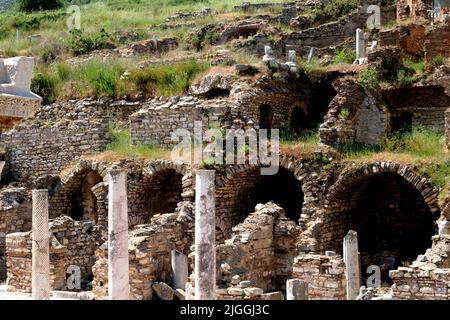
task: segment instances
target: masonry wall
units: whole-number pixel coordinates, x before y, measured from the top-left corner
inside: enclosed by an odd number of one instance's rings
[[[293,270],[293,277],[300,279],[308,283],[308,296],[310,300],[346,300],[346,288],[345,265],[341,257],[339,256],[329,256],[313,254],[303,254],[298,256],[294,259]]]
[[[75,221],[67,217],[62,217],[49,222],[49,231],[51,232],[50,245],[50,285],[53,290],[67,290],[67,269],[71,264],[80,267],[82,281],[87,281],[92,274],[92,267],[95,261],[94,251],[101,242],[99,234],[95,231],[93,223],[84,223]],[[8,291],[31,292],[31,280],[32,258],[31,254],[32,244],[32,234],[30,230],[29,232],[15,233],[8,234],[6,238],[7,271],[8,275]]]
[[[151,300],[153,296],[152,284],[156,281],[166,282],[170,284],[172,280],[171,265],[171,251],[174,250],[187,254],[188,248],[193,242],[193,203],[185,203],[183,207],[180,207],[177,213],[158,215],[152,217],[150,224],[142,225],[133,230],[129,234],[129,261],[130,283],[130,299],[137,300]],[[94,278],[93,283],[93,292],[98,299],[103,299],[107,298],[108,280],[107,244],[103,244],[95,253],[96,261],[93,267]]]
[[[140,104],[115,103],[108,101],[100,101],[82,100],[74,102],[68,102],[42,107],[35,117],[17,125],[13,130],[3,133],[0,138],[0,143],[7,151],[10,171],[14,179],[25,181],[29,179],[33,179],[46,174],[58,174],[64,167],[84,154],[102,151],[109,142],[109,123],[117,124],[125,121],[128,115],[140,108]]]
[[[450,300],[450,262],[448,255],[450,248],[450,236],[446,234],[433,236],[433,246],[429,249],[408,267],[400,267],[396,270],[392,270],[389,274],[394,283],[391,288],[394,299],[409,300]]]
[[[31,203],[27,191],[23,188],[12,188],[0,192],[0,201],[2,205],[0,207],[0,280],[6,279],[7,275],[6,260],[6,235],[10,233],[27,231],[31,229]]]

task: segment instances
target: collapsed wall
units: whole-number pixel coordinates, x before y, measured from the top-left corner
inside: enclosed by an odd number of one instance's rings
[[[337,94],[330,104],[323,123],[320,125],[319,134],[321,142],[330,146],[335,147],[345,144],[351,144],[355,142],[374,144],[380,143],[389,131],[390,123],[390,115],[384,106],[376,99],[368,95],[357,81],[352,78],[345,77],[336,80],[333,84],[337,92]]]
[[[190,246],[193,242],[193,204],[188,202],[180,204],[175,213],[171,213],[153,216],[151,220],[150,224],[136,226],[129,234],[129,261],[130,283],[130,298],[137,300],[148,300],[153,298],[154,291],[153,287],[156,282],[161,282],[172,283],[173,279],[173,275],[171,267],[171,251],[174,250],[187,254]],[[97,249],[95,253],[96,261],[92,269],[94,274],[93,291],[97,299],[105,299],[107,296],[108,282],[108,265],[107,256],[108,252],[106,243]]]
[[[450,299],[449,281],[450,281],[450,261],[448,255],[450,251],[450,236],[447,234],[441,234],[434,237],[432,247],[426,250],[425,254],[418,256],[417,260],[413,262],[410,266],[401,267],[396,270],[392,270],[389,274],[394,283],[392,287],[392,294],[395,299],[418,300],[446,300]]]
[[[50,287],[54,290],[68,290],[67,283],[67,279],[70,274],[69,266],[74,266],[80,270],[82,288],[87,289],[92,278],[92,267],[95,261],[94,252],[101,242],[101,238],[91,222],[77,222],[68,217],[61,217],[49,222],[50,242]],[[31,255],[32,243],[32,231],[17,233],[11,233],[7,235],[6,240],[7,274],[8,272],[7,287],[7,291],[31,292],[31,281],[32,259]]]
[[[7,276],[6,251],[6,237],[8,233],[20,232],[28,230],[31,228],[31,205],[30,196],[25,188],[10,188],[0,191],[0,280],[4,280]]]

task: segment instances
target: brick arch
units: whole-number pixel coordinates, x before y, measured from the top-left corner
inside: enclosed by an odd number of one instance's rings
[[[439,203],[439,190],[430,179],[419,174],[413,166],[390,162],[373,162],[360,165],[361,166],[354,167],[340,175],[337,181],[332,186],[326,199],[326,204],[330,202],[338,193],[343,192],[354,184],[365,178],[384,172],[390,172],[395,173],[402,177],[421,193],[425,201],[428,205],[435,218],[439,218],[440,210]]]
[[[130,209],[130,226],[141,224],[149,223],[151,217],[156,214],[170,213],[175,212],[178,203],[183,200],[182,196],[183,192],[183,185],[182,181],[187,172],[186,166],[173,163],[175,162],[164,160],[157,160],[147,164],[133,181],[129,181],[128,194],[133,203],[129,203]]]
[[[372,162],[353,166],[344,170],[330,188],[325,200],[324,215],[316,236],[321,250],[332,250],[342,253],[342,239],[349,230],[354,230],[358,232],[359,249],[361,257],[362,276],[366,277],[365,270],[370,264],[379,265],[381,269],[382,281],[390,283],[389,270],[395,269],[407,261],[411,263],[420,254],[424,253],[432,244],[431,237],[436,234],[436,222],[440,215],[438,200],[439,191],[433,184],[431,180],[420,175],[413,166],[390,162]]]
[[[249,213],[253,212],[257,203],[273,200],[281,203],[286,212],[286,216],[298,223],[303,209],[305,191],[303,182],[307,180],[310,174],[308,167],[303,160],[290,157],[280,156],[280,171],[274,176],[261,176],[260,171],[260,166],[256,165],[239,165],[229,166],[220,174],[216,176],[216,198],[221,200],[216,202],[216,221],[218,241],[222,241],[230,235],[232,227],[242,222]]]
[[[69,216],[77,220],[87,220],[99,222],[99,212],[103,210],[103,203],[99,203],[99,189],[105,190],[104,186],[105,184],[107,171],[106,165],[94,160],[80,160],[72,167],[67,171],[63,171],[60,175],[61,186],[58,191],[50,197],[51,217],[56,217],[64,215]]]

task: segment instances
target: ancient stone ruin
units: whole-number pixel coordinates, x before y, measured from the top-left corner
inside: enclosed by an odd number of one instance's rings
[[[428,1],[364,1],[344,19],[336,21],[310,21],[304,10],[323,7],[326,1],[294,1],[281,5],[281,11],[268,16],[252,15],[253,10],[280,7],[270,3],[250,3],[235,7],[242,19],[230,25],[214,24],[217,37],[210,45],[227,45],[254,55],[260,63],[258,67],[242,63],[224,66],[202,76],[180,96],[160,96],[136,101],[86,98],[42,104],[42,99],[30,91],[34,59],[23,57],[0,59],[0,158],[2,165],[0,203],[0,297],[29,297],[33,299],[186,300],[343,300],[450,299],[450,194],[426,172],[427,164],[387,155],[361,160],[342,156],[345,147],[363,145],[374,149],[390,136],[418,127],[439,132],[450,147],[450,20],[442,17],[446,11],[429,6]],[[133,145],[170,150],[180,142],[173,139],[174,130],[199,131],[201,135],[214,127],[217,131],[275,129],[295,135],[315,131],[319,140],[312,151],[298,145],[281,148],[276,174],[262,176],[261,169],[267,167],[262,161],[241,164],[189,163],[162,156],[151,160],[135,156],[110,157],[111,124],[123,124]],[[420,81],[405,84],[367,83],[360,75],[370,68],[387,78],[393,70],[401,70],[404,57],[435,61],[438,56],[447,60],[425,71]],[[168,38],[164,41],[142,40],[125,48],[135,54],[165,54],[179,47],[177,39]],[[387,21],[423,18],[423,23],[404,23],[374,31],[364,27],[368,17],[366,6],[380,4],[383,26]],[[161,29],[175,28],[186,19],[203,19],[214,14],[210,9],[194,13],[178,13],[167,18]],[[349,50],[355,55],[349,63],[331,64],[331,54],[336,48]],[[324,67],[313,78],[303,64],[324,61]],[[299,29],[284,33],[273,26],[281,23]],[[198,27],[194,32],[199,39],[206,31]]]

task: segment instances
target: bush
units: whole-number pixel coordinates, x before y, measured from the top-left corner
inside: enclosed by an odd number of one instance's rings
[[[117,83],[119,79],[120,75],[123,71],[123,68],[119,65],[105,65],[100,62],[94,61],[83,66],[80,71],[80,75],[81,79],[87,81],[91,85],[93,90],[94,90],[93,94],[96,96],[105,96],[113,98],[118,96],[118,87]]]
[[[54,52],[53,48],[46,47],[41,53],[40,57],[44,63],[48,64],[52,62],[56,59],[56,56]]]
[[[370,91],[377,90],[378,90],[379,86],[379,82],[377,70],[372,67],[370,67],[360,72],[359,77],[359,82],[363,88]]]
[[[355,52],[346,48],[344,48],[341,50],[336,52],[336,53],[333,59],[333,63],[336,64],[342,63],[347,64],[351,64],[355,61],[356,57],[356,56]]]
[[[335,20],[347,15],[358,7],[358,0],[331,0],[325,7],[324,12],[330,17]]]
[[[111,37],[106,31],[102,28],[100,32],[93,34],[84,34],[82,30],[74,29],[70,31],[71,37],[67,41],[68,46],[71,52],[75,55],[81,55],[89,53],[95,50],[101,49],[105,48],[107,44]]]
[[[31,86],[31,90],[43,98],[43,103],[53,103],[56,99],[56,88],[57,80],[53,76],[46,74],[41,73],[37,73],[32,80]]]
[[[19,0],[19,10],[22,11],[28,12],[46,10],[53,10],[62,7],[62,4],[60,0]]]

